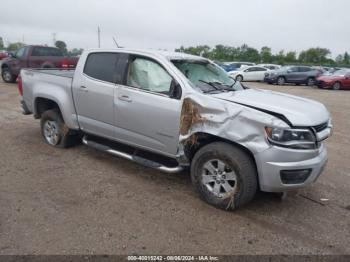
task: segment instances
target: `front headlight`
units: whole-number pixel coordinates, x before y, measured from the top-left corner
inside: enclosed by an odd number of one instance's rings
[[[284,147],[292,148],[297,149],[312,149],[316,148],[316,138],[312,131],[308,129],[287,129],[272,127],[265,127],[265,129],[268,141],[272,144]]]

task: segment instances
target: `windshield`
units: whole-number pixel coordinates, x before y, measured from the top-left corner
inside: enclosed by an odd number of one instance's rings
[[[340,76],[345,75],[350,72],[350,71],[346,70],[338,70],[334,72],[333,75]]]
[[[199,88],[204,92],[217,91],[224,91],[222,90],[231,91],[240,90],[244,89],[239,82],[237,82],[228,76],[226,72],[219,67],[214,64],[207,61],[176,60],[172,60],[173,64],[180,70],[193,85]]]

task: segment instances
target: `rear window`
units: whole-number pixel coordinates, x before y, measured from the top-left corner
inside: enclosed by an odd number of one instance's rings
[[[63,56],[63,54],[60,49],[56,48],[44,47],[34,47],[32,52],[32,56],[52,56],[59,57]]]
[[[89,76],[96,79],[108,82],[114,83],[115,81],[116,65],[117,61],[117,57],[118,55],[114,53],[92,53],[88,56],[84,69],[84,73]]]

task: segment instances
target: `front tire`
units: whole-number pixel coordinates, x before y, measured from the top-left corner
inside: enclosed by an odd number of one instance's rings
[[[306,82],[307,86],[314,86],[315,84],[315,79],[313,78],[308,78],[307,80],[307,84]]]
[[[10,69],[7,67],[3,68],[2,69],[2,78],[4,82],[9,83],[15,83],[17,77],[11,73]]]
[[[222,142],[215,142],[205,146],[198,150],[193,159],[191,165],[191,176],[192,182],[202,199],[214,207],[226,210],[234,210],[246,204],[252,200],[257,190],[257,174],[255,166],[249,155],[241,149],[235,146]]]
[[[284,85],[285,83],[285,78],[283,77],[278,77],[277,82],[278,85]]]
[[[335,82],[337,83],[334,83],[332,87],[334,91],[335,90],[340,90],[341,88],[341,83],[339,82]]]
[[[65,124],[59,111],[57,110],[48,110],[43,113],[41,117],[41,132],[44,139],[46,143],[50,145],[55,147],[66,148],[74,145],[76,141],[76,137],[73,133],[73,131],[68,128]]]
[[[238,75],[236,78],[236,81],[241,82],[243,81],[243,76],[242,75]]]

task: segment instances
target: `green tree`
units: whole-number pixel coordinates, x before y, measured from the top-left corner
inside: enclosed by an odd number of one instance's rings
[[[68,55],[71,56],[77,56],[82,54],[83,50],[84,49],[78,48],[80,49],[76,48],[74,48],[68,52]]]
[[[287,52],[284,58],[284,61],[287,63],[295,63],[297,62],[296,53],[295,51],[290,51],[288,52]]]
[[[258,50],[254,48],[250,47],[246,44],[244,44],[240,47],[240,51],[239,58],[241,61],[254,62],[259,62],[260,60],[260,55]]]
[[[261,48],[260,54],[261,62],[266,63],[271,63],[272,61],[272,57],[271,48],[270,48],[266,46],[265,46]]]
[[[299,56],[299,58],[300,62],[305,63],[320,64],[324,63],[328,60],[327,56],[331,54],[330,50],[325,48],[321,48],[317,47],[318,48],[310,48],[307,50],[301,52]]]
[[[335,58],[335,62],[338,64],[341,64],[343,60],[343,56],[340,54]]]
[[[24,46],[24,44],[20,42],[15,42],[17,43],[10,43],[7,48],[8,51],[16,51],[20,48]]]
[[[349,52],[345,52],[343,56],[343,62],[342,60],[343,64],[347,65],[350,64],[350,57],[348,53]]]
[[[3,39],[4,38],[0,37],[0,49],[4,49],[4,44]]]
[[[67,54],[67,46],[65,42],[60,40],[58,40],[55,42],[55,46],[61,50],[64,54]]]
[[[285,57],[284,50],[281,50],[280,52],[273,56],[273,63],[280,64],[280,65],[284,65],[285,63]]]

